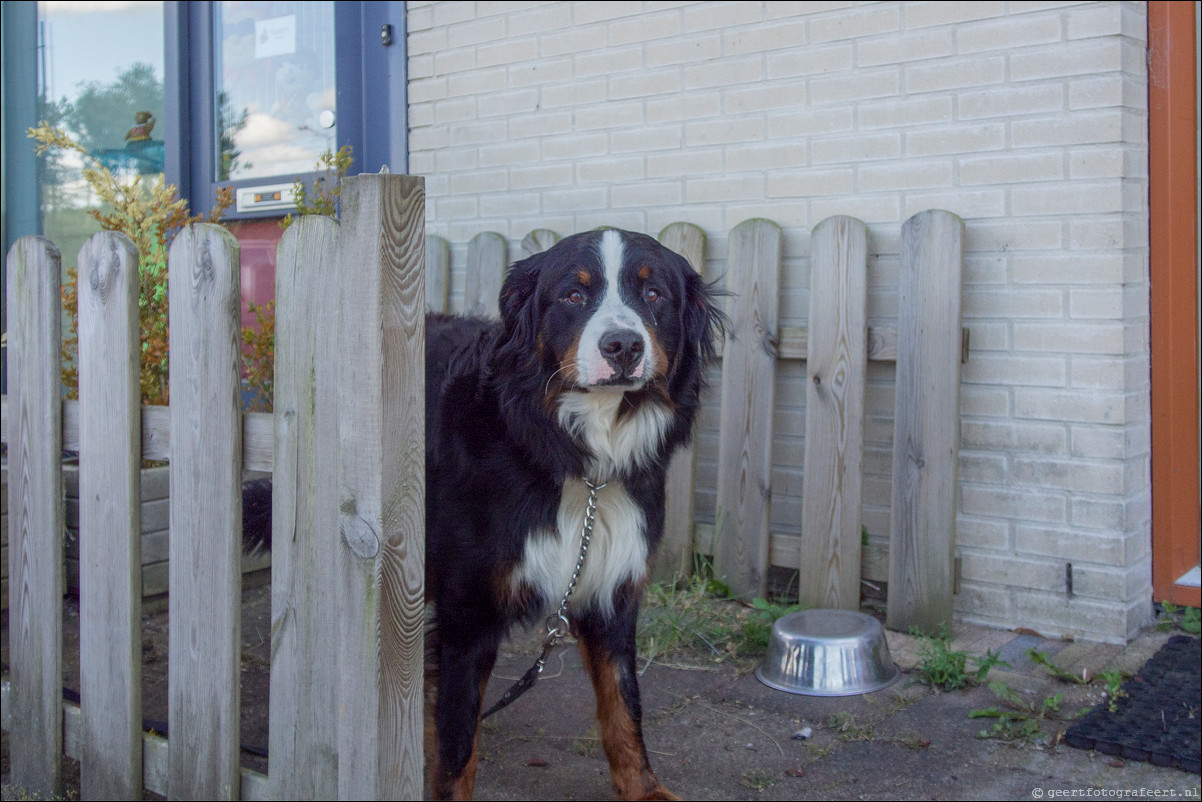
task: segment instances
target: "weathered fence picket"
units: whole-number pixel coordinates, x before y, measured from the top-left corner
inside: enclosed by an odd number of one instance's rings
[[[12,405],[6,416],[16,437],[7,437],[9,466],[9,621],[11,694],[6,707],[22,726],[21,736],[9,739],[12,783],[45,797],[61,795],[62,712],[61,697],[62,594],[64,590],[62,477],[60,468],[62,432],[60,393],[61,302],[60,251],[45,238],[27,237],[14,244],[7,257],[7,318],[9,326],[8,361]]]
[[[129,799],[142,795],[142,706],[141,702],[142,646],[140,620],[142,593],[141,552],[139,357],[138,256],[127,236],[101,231],[88,239],[79,253],[78,323],[79,341],[80,437],[79,498],[92,501],[80,506],[79,530],[87,535],[80,538],[80,598],[81,796],[91,799]]]
[[[448,310],[450,298],[450,276],[449,272],[450,250],[449,243],[443,238],[428,234],[425,238],[425,247],[426,305],[429,310],[441,312]]]
[[[509,262],[507,241],[500,235],[493,232],[482,232],[474,237],[469,244],[465,289],[464,310],[467,315],[493,317],[498,315],[498,298],[505,271]]]
[[[338,639],[334,595],[338,541],[338,474],[322,467],[338,465],[338,370],[339,292],[337,271],[311,269],[312,264],[337,265],[340,226],[328,217],[302,216],[287,230],[279,243],[276,270],[276,322],[273,418],[275,427],[272,521],[272,649],[269,715],[269,752],[273,765],[293,767],[268,773],[274,799],[334,799],[338,790],[337,717],[338,658],[314,659]]]
[[[778,333],[778,313],[782,235],[780,227],[769,220],[753,219],[740,224],[731,232],[727,265],[728,312],[731,327],[726,335],[723,352],[716,513],[714,555],[715,572],[724,578],[734,594],[747,599],[766,596],[769,555],[769,508],[772,462],[772,430]]]
[[[961,347],[961,289],[964,246],[963,221],[946,211],[929,211],[912,216],[903,226],[899,283],[899,330],[894,439],[887,625],[907,632],[912,626],[933,634],[952,619],[957,454],[958,450]]]
[[[420,798],[423,779],[422,721],[424,536],[424,240],[424,190],[421,178],[367,174],[344,186],[340,265],[362,265],[357,279],[342,281],[342,364],[338,410],[342,473],[339,528],[348,548],[339,548],[337,594],[340,598],[339,775],[339,796],[345,799]]]
[[[657,581],[675,581],[688,577],[694,569],[694,492],[696,460],[694,443],[690,443],[674,455],[669,466],[666,487],[666,505],[664,534],[660,544],[653,569],[653,578]],[[683,256],[702,278],[706,278],[705,259],[706,235],[700,227],[687,223],[674,223],[662,230],[659,236],[660,243]]]
[[[168,718],[170,735],[168,797],[207,800],[237,798],[239,789],[239,747],[241,639],[241,354],[239,245],[227,229],[213,224],[201,224],[183,229],[172,242],[169,253],[171,416],[171,507],[169,671]]]
[[[528,233],[523,239],[520,245],[523,258],[539,253],[546,250],[559,241],[560,237],[556,232],[546,229],[537,229]],[[500,261],[504,267],[504,258]]]
[[[172,407],[136,407],[128,387],[135,334],[116,301],[127,303],[136,266],[121,236],[97,235],[81,255],[81,402],[59,400],[58,252],[44,240],[24,238],[8,253],[11,396],[0,401],[0,425],[9,455],[11,687],[3,689],[5,723],[19,732],[11,741],[14,783],[49,794],[61,791],[59,754],[82,758],[85,795],[129,797],[145,789],[178,797],[271,799],[417,797],[422,789],[422,660],[424,544],[423,306],[445,312],[453,295],[469,313],[493,315],[510,245],[498,234],[479,235],[470,245],[467,284],[452,294],[449,244],[423,234],[424,195],[420,178],[380,175],[346,180],[342,222],[301,217],[280,243],[278,262],[275,414],[239,413],[236,243],[221,229],[198,225],[181,233],[171,248]],[[903,226],[899,328],[865,327],[867,232],[862,222],[843,217],[823,221],[812,234],[809,327],[777,325],[782,231],[768,220],[749,220],[731,233],[725,278],[731,323],[723,349],[714,524],[693,524],[693,453],[679,454],[670,468],[667,527],[656,576],[673,580],[690,572],[694,553],[713,555],[717,570],[744,597],[764,594],[769,566],[800,570],[803,602],[855,608],[861,575],[889,580],[889,626],[932,628],[951,618],[959,384],[962,221],[946,212],[926,212]],[[243,468],[274,473],[270,777],[238,768],[239,489]],[[172,476],[170,741],[140,729],[137,526],[137,461],[170,457]],[[865,361],[897,361],[892,520],[889,552],[860,549]],[[801,534],[769,531],[776,362],[808,359]],[[63,570],[60,448],[81,450],[82,584],[82,708],[60,702]],[[705,232],[683,222],[663,229],[659,238],[704,274]],[[549,248],[560,235],[540,228],[521,239],[519,259]]]
[[[848,217],[831,217],[819,224],[813,231],[810,265],[809,346],[807,369],[802,537],[798,584],[800,603],[809,607],[858,610],[860,606],[861,523],[864,398],[867,363],[866,321],[867,279],[867,228],[862,222]]]

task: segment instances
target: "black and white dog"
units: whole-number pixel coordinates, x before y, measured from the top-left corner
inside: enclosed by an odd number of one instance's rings
[[[615,791],[622,799],[675,799],[652,774],[642,736],[640,698],[635,669],[635,629],[639,601],[664,524],[666,470],[671,453],[690,439],[706,367],[724,320],[710,291],[686,261],[648,236],[613,229],[577,234],[512,266],[500,290],[500,322],[432,316],[427,320],[427,599],[435,604],[436,740],[429,758],[431,789],[437,798],[468,798],[472,795],[477,761],[476,740],[484,692],[502,638],[513,623],[532,623],[556,612],[576,566],[590,492],[587,482],[600,486],[589,548],[567,614],[595,688],[600,729]]]

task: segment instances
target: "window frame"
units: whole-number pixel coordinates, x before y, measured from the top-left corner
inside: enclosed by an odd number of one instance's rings
[[[354,160],[352,173],[377,172],[386,164],[393,173],[408,171],[405,2],[382,2],[338,2],[334,4],[336,90],[339,146],[351,145]],[[216,132],[215,107],[213,3],[170,2],[165,5],[165,85],[178,91],[165,93],[165,140],[179,144],[169,149],[164,166],[167,181],[176,185],[194,213],[206,213],[213,207],[217,189],[294,183],[298,178],[311,185],[320,174],[311,172],[225,181],[216,180],[215,149],[212,139]],[[279,217],[285,212],[278,210],[239,212],[232,208],[224,217],[231,220]],[[384,46],[381,27],[392,25],[391,45]],[[202,131],[202,136],[184,135]]]

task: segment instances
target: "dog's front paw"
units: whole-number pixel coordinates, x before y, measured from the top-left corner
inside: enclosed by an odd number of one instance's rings
[[[630,783],[614,782],[612,787],[617,797],[622,800],[679,800],[680,798],[664,787],[649,770],[644,770],[638,778]]]

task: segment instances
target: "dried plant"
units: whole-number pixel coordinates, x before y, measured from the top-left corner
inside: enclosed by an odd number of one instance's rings
[[[275,301],[259,305],[249,302],[248,309],[256,318],[257,327],[243,327],[242,334],[244,349],[244,373],[249,394],[248,411],[272,412],[274,393],[274,349],[275,327]]]
[[[350,145],[345,145],[336,152],[327,150],[321,154],[315,168],[324,174],[315,180],[311,194],[306,188],[303,180],[298,179],[293,186],[294,198],[298,215],[324,215],[333,217],[337,215],[342,180],[353,163],[353,151]],[[294,220],[290,213],[279,223],[285,230]]]
[[[39,156],[50,150],[77,152],[84,162],[82,178],[110,211],[94,209],[88,211],[104,230],[124,233],[134,244],[139,257],[140,379],[142,404],[167,404],[169,400],[168,373],[169,334],[167,276],[167,255],[170,242],[182,227],[199,222],[218,222],[233,203],[232,190],[218,189],[216,205],[208,215],[192,215],[185,200],[181,199],[175,186],[166,183],[161,175],[148,184],[138,175],[122,181],[63,130],[44,124],[27,131],[28,136],[37,142],[36,152]],[[70,321],[70,332],[64,337],[62,379],[70,397],[78,397],[77,355],[78,351],[78,269],[72,266],[62,290],[63,304]]]
[[[242,332],[245,357],[245,376],[250,398],[248,408],[254,411],[271,411],[274,386],[274,370],[275,302],[260,305],[250,304],[249,311],[256,316],[257,327],[244,327]],[[325,173],[315,181],[311,194],[306,188],[303,181],[297,180],[294,185],[294,197],[298,215],[319,215],[336,216],[341,189],[341,181],[353,163],[352,148],[347,144],[335,152],[328,150],[322,154],[315,168]],[[279,223],[285,230],[294,220],[290,213]]]

